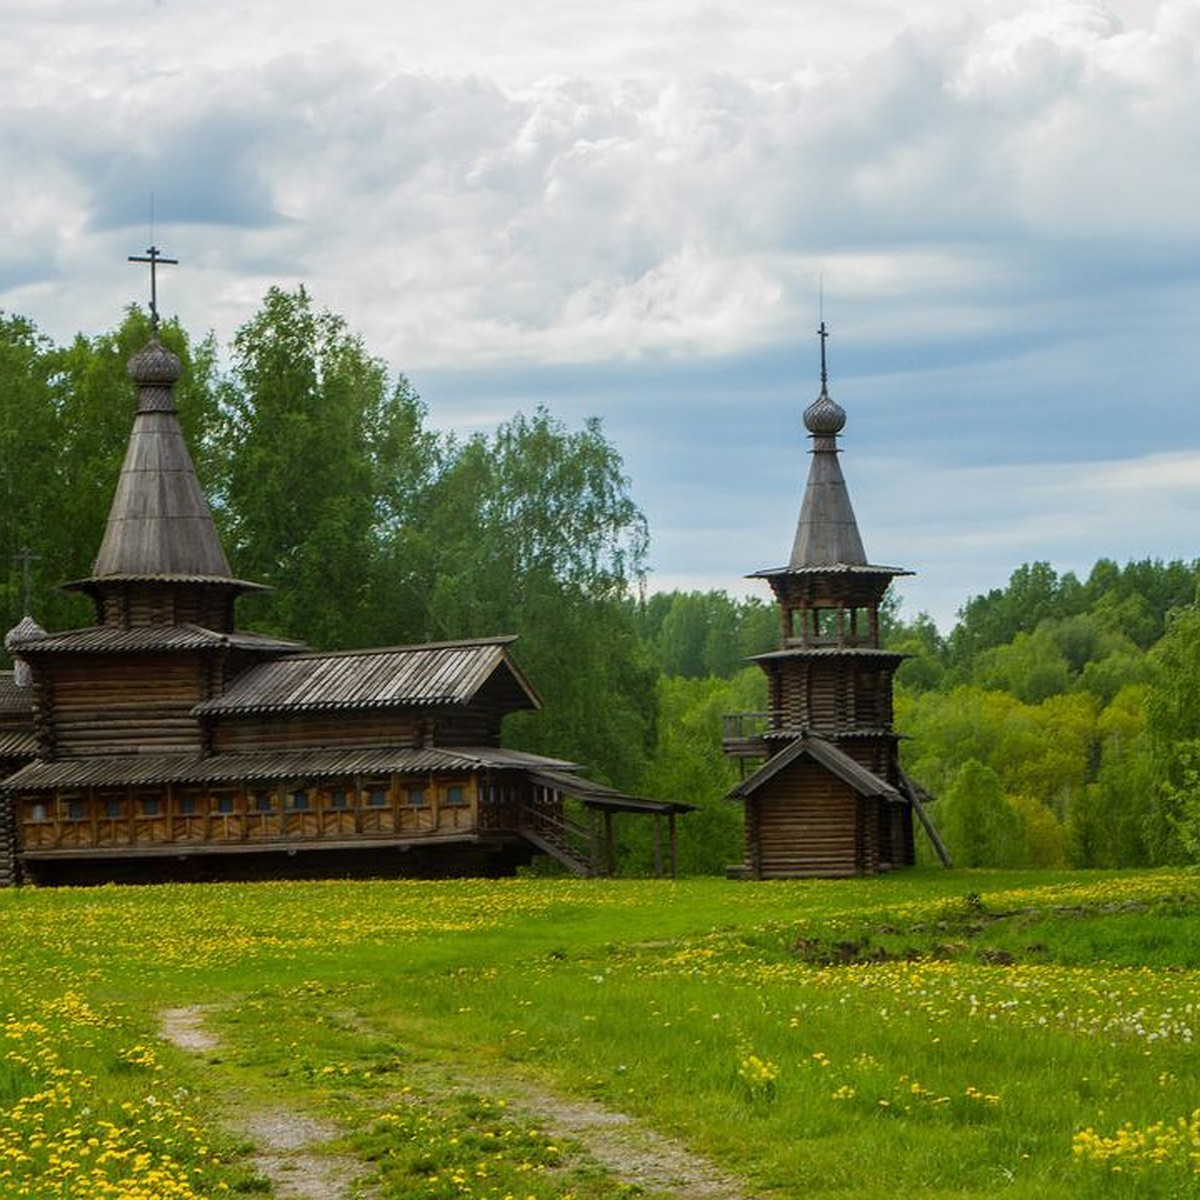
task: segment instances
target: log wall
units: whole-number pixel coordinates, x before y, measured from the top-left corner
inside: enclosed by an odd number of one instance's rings
[[[879,865],[876,802],[860,798],[848,785],[813,761],[802,758],[759,788],[747,805],[747,860],[754,877],[765,879],[804,876],[845,876],[875,872]]]
[[[134,655],[107,658],[100,672],[86,656],[58,659],[46,655],[39,667],[46,698],[39,697],[39,735],[46,737],[55,754],[63,757],[154,752],[189,752],[202,750],[201,724],[190,713],[194,705],[208,697],[211,673],[204,654],[174,654],[170,656]]]

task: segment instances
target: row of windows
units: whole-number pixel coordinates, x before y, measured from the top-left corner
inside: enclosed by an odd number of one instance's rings
[[[172,805],[175,816],[186,817],[199,815],[206,811],[220,815],[231,815],[243,811],[256,813],[289,812],[316,811],[320,806],[327,811],[351,810],[356,807],[354,789],[338,788],[323,792],[301,788],[283,793],[281,806],[279,793],[269,790],[252,791],[244,808],[240,807],[237,796],[226,793],[210,797],[208,806],[202,806],[200,798],[193,795],[176,796]],[[166,815],[167,809],[163,798],[158,796],[140,796],[133,803],[133,814],[151,819]],[[401,802],[412,808],[428,807],[435,790],[411,784],[400,792]],[[380,809],[392,807],[391,790],[384,785],[362,790],[363,807]],[[91,815],[83,799],[66,798],[59,801],[58,814],[60,819],[85,820]],[[104,819],[123,819],[131,813],[127,800],[111,798],[104,801],[100,810]],[[442,804],[451,807],[465,806],[468,802],[466,789],[461,785],[451,785],[442,789]],[[34,821],[49,820],[49,806],[38,801],[28,808],[29,818]]]
[[[855,644],[861,644],[870,640],[872,632],[872,609],[864,607],[839,608],[833,607],[809,607],[788,609],[789,627],[788,636],[793,639],[820,643],[835,642],[842,639]]]

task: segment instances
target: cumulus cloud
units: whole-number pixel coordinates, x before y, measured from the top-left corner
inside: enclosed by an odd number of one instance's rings
[[[697,6],[674,0],[585,6],[535,0],[503,14],[471,0],[401,11],[373,0],[185,6],[114,0],[88,5],[7,2],[0,56],[0,166],[7,181],[0,210],[12,235],[0,251],[0,305],[26,313],[56,336],[109,327],[137,287],[122,260],[152,236],[184,261],[162,296],[190,327],[228,337],[273,283],[305,283],[439,404],[456,428],[482,422],[520,396],[547,396],[570,411],[601,411],[633,467],[667,577],[694,578],[727,538],[733,550],[713,586],[777,559],[791,532],[761,561],[732,561],[795,495],[804,447],[789,440],[811,385],[817,280],[823,276],[836,333],[832,356],[858,453],[905,462],[914,502],[941,477],[928,463],[1017,471],[1021,462],[1152,455],[1199,433],[1189,405],[1196,373],[1200,161],[1193,132],[1200,99],[1200,5],[1193,0],[976,0],[949,8],[936,0],[815,6],[765,0],[748,13],[728,0]],[[912,506],[903,512],[931,537],[909,559],[954,558],[957,536],[997,563],[1045,536],[1048,545],[1090,545],[1085,532],[1020,507],[1032,487],[1043,511],[1078,512],[1080,493],[1039,492],[1032,478],[1012,474],[992,494],[996,512],[949,501],[928,526]],[[159,227],[146,228],[151,192]]]

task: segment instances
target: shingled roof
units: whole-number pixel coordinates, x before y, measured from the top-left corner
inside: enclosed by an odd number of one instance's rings
[[[458,705],[468,704],[497,673],[506,678],[512,690],[512,709],[541,707],[539,697],[507,651],[514,636],[388,648],[300,654],[253,666],[238,676],[223,695],[200,704],[195,711],[204,715]]]
[[[160,579],[231,586],[243,591],[260,586],[233,578],[179,423],[172,390],[182,371],[179,358],[155,338],[129,361],[129,372],[139,391],[134,423],[103,539],[90,578],[67,586],[89,591],[101,582]]]

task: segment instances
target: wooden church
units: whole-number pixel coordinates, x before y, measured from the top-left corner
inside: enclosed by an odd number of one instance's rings
[[[726,717],[724,750],[747,765],[760,763],[729,795],[745,808],[745,861],[729,873],[755,879],[865,875],[914,864],[914,812],[926,825],[919,788],[901,771],[892,708],[892,680],[904,656],[880,647],[879,608],[892,579],[910,571],[868,564],[839,461],[837,439],[847,419],[844,410],[829,396],[825,349],[828,332],[821,322],[821,392],[802,417],[812,442],[810,470],[788,565],[754,573],[772,587],[780,618],[780,649],[755,657],[768,679],[769,712]]]
[[[94,603],[93,626],[48,634],[27,616],[5,639],[16,666],[0,678],[0,883],[287,876],[505,874],[545,853],[585,876],[613,871],[614,815],[633,812],[653,818],[660,869],[673,869],[675,815],[691,806],[637,799],[581,777],[574,763],[504,748],[499,742],[504,715],[540,706],[538,696],[511,654],[511,637],[327,653],[316,653],[293,641],[237,630],[235,599],[259,586],[232,576],[180,427],[173,393],[182,365],[155,335],[128,365],[137,391],[136,415],[104,535],[91,575],[70,585]]]

